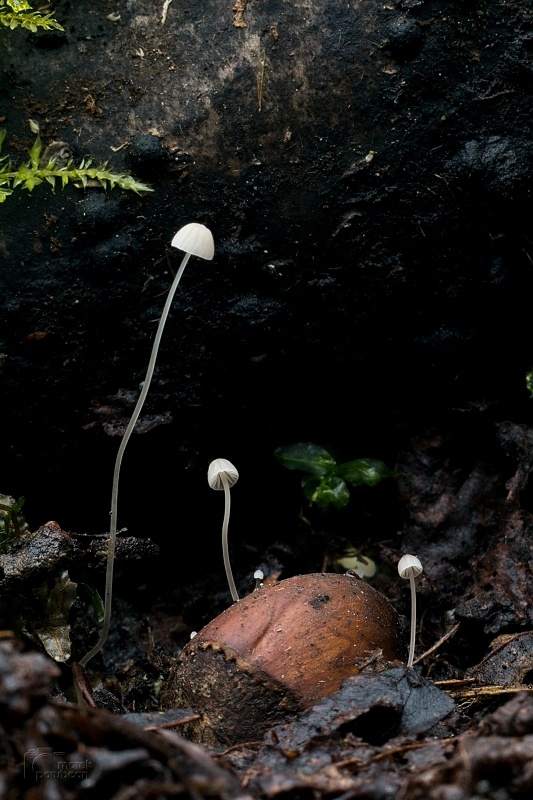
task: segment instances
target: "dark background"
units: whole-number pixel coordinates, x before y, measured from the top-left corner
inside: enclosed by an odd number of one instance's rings
[[[113,466],[120,439],[144,377],[157,320],[180,255],[168,246],[175,231],[190,220],[204,222],[214,234],[214,261],[190,260],[168,320],[153,383],[143,414],[150,430],[132,437],[123,461],[118,522],[133,535],[154,538],[169,555],[179,546],[188,556],[161,560],[172,572],[218,561],[222,498],[207,488],[207,465],[216,456],[231,459],[242,476],[233,491],[232,548],[239,549],[290,538],[303,502],[298,475],[284,470],[272,457],[278,446],[308,440],[334,449],[341,461],[365,456],[383,459],[391,468],[415,435],[429,427],[456,431],[467,453],[492,446],[491,424],[508,419],[528,424],[533,413],[524,375],[533,364],[529,345],[533,261],[531,179],[533,17],[526,4],[487,2],[368,2],[360,5],[279,0],[248,2],[245,28],[234,27],[230,2],[172,3],[164,25],[155,3],[57,2],[54,12],[65,32],[37,33],[2,30],[0,112],[8,132],[3,151],[19,164],[34,140],[27,119],[38,121],[44,143],[66,140],[77,162],[85,157],[131,171],[155,190],[142,196],[115,190],[36,187],[31,194],[18,188],[0,208],[0,352],[7,354],[0,380],[0,492],[26,499],[26,515],[32,529],[53,518],[66,530],[93,534],[107,531]],[[355,542],[393,538],[404,522],[395,482],[354,493],[350,508],[326,524],[343,528]],[[266,70],[259,111],[257,80],[262,61]]]

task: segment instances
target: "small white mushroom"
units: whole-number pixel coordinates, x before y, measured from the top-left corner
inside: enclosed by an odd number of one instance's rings
[[[411,615],[410,638],[409,653],[407,665],[409,667],[413,666],[414,657],[416,630],[416,601],[415,578],[422,573],[423,569],[421,562],[416,556],[410,554],[406,554],[398,561],[398,571],[401,578],[410,580],[411,600]]]
[[[238,480],[239,474],[236,468],[227,459],[217,458],[210,463],[208,470],[208,482],[210,487],[215,490],[223,490],[225,497],[225,508],[222,529],[222,542],[223,560],[232,600],[235,602],[239,600],[239,597],[233,577],[229,558],[228,539],[228,532],[231,502],[230,493],[230,489]]]

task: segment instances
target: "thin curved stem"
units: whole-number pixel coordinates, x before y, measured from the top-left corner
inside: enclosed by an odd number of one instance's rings
[[[185,253],[166,300],[156,333],[144,383],[133,413],[123,436],[116,458],[113,477],[111,503],[111,510],[110,533],[108,544],[105,587],[104,604],[104,616],[101,633],[97,643],[79,662],[83,668],[103,647],[109,632],[111,617],[114,563],[117,531],[118,503],[118,494],[120,471],[123,455],[147,396],[152,378],[163,331],[175,293],[186,265],[190,257],[190,253]]]
[[[228,531],[231,505],[230,488],[226,475],[221,472],[221,478],[224,489],[225,505],[222,529],[222,544],[223,558],[226,575],[228,582],[231,595],[233,602],[237,602],[239,597],[234,580],[230,563],[228,543]]]
[[[416,628],[416,596],[415,581],[413,576],[410,577],[411,603],[411,619],[409,653],[408,658],[407,667],[412,667],[413,665],[415,650]]]

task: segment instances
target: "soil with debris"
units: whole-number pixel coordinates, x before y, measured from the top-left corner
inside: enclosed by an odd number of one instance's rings
[[[17,186],[0,206],[0,610],[0,793],[7,798],[197,797],[443,800],[526,800],[533,790],[533,695],[532,526],[533,412],[525,375],[533,365],[528,349],[533,268],[531,221],[533,17],[529,3],[500,0],[272,1],[60,0],[49,8],[65,30],[35,33],[2,27],[0,116],[7,135],[1,150],[17,166],[26,159],[38,125],[45,148],[63,143],[77,164],[84,158],[132,173],[154,190],[140,195],[115,188],[36,186],[31,193]],[[252,741],[194,742],[202,708],[175,708],[170,699],[177,659],[192,635],[230,605],[220,546],[223,501],[206,484],[207,465],[223,455],[241,472],[231,497],[230,552],[240,597],[254,591],[254,570],[262,569],[265,585],[299,574],[342,571],[348,553],[376,564],[369,583],[389,598],[409,636],[410,595],[395,566],[402,553],[417,553],[425,569],[418,579],[417,657],[413,668],[372,658],[336,692],[303,711],[293,707]],[[78,663],[98,636],[113,464],[145,373],[157,321],[180,255],[168,245],[177,229],[189,221],[202,221],[214,233],[214,261],[191,260],[173,305],[145,410],[122,463],[113,622],[105,650],[80,671]],[[344,462],[361,457],[382,459],[395,473],[375,487],[354,487],[347,508],[323,511],[306,503],[298,473],[287,471],[272,457],[278,446],[317,441]]]

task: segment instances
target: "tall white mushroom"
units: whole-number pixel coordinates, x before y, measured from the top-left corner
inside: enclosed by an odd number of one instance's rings
[[[210,463],[208,470],[208,483],[211,488],[217,490],[224,490],[225,500],[225,506],[222,530],[222,548],[224,565],[231,595],[233,601],[237,602],[239,597],[234,580],[230,564],[228,544],[228,530],[231,504],[230,489],[237,481],[239,477],[239,473],[232,463],[225,459],[221,458],[217,458]]]
[[[112,488],[110,533],[108,545],[104,605],[104,616],[101,633],[98,642],[79,662],[83,668],[104,646],[110,627],[115,546],[116,546],[118,494],[120,470],[124,452],[146,399],[154,371],[158,352],[164,328],[174,296],[188,261],[191,255],[207,260],[212,260],[214,255],[214,241],[210,230],[202,224],[194,222],[184,225],[174,236],[170,244],[185,253],[169,291],[157,329],[143,386],[131,418],[121,441],[115,463]]]
[[[398,571],[401,578],[410,580],[411,600],[411,615],[410,638],[409,652],[407,666],[410,667],[413,665],[415,648],[416,626],[416,599],[415,578],[422,573],[423,569],[421,562],[416,556],[410,554],[406,554],[398,561]]]

